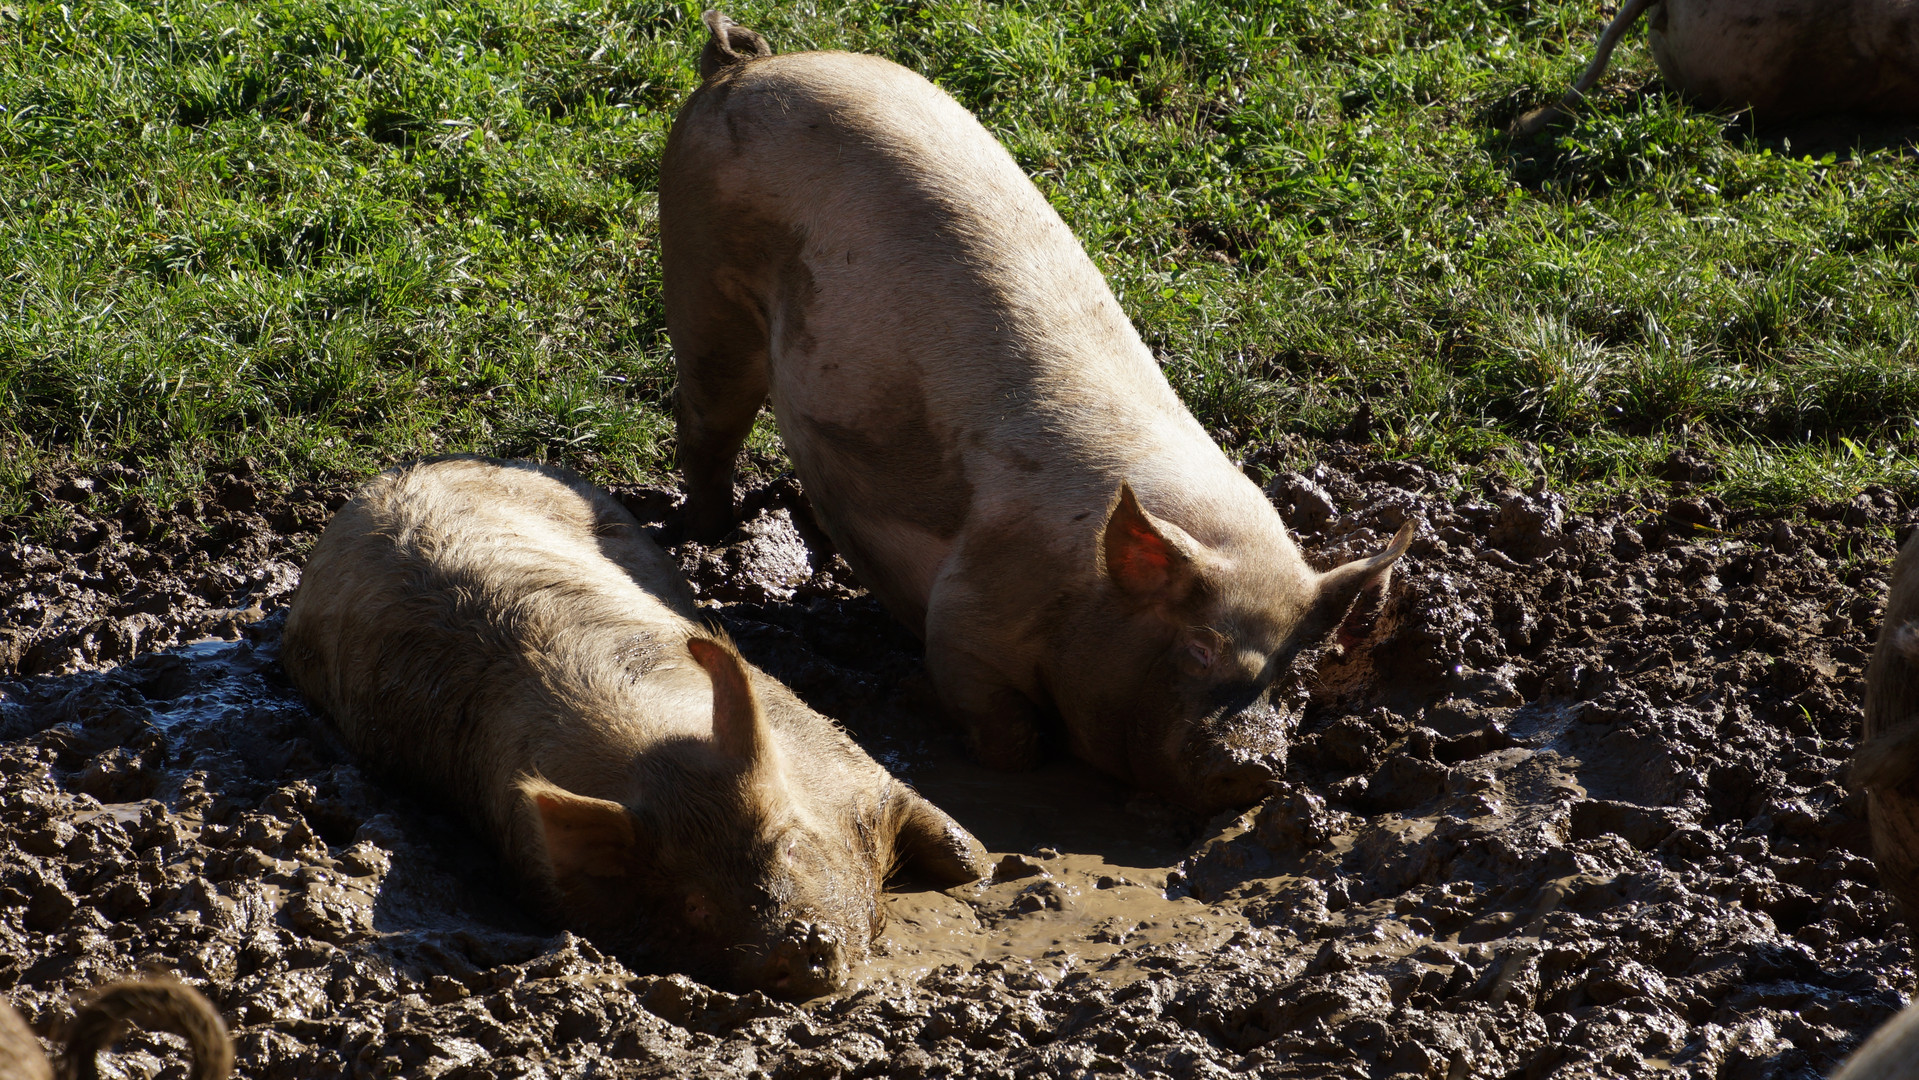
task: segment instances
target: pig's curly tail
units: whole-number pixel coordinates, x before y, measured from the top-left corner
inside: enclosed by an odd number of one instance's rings
[[[136,1022],[146,1027],[168,1029],[185,1036],[191,1050],[194,1080],[224,1080],[231,1075],[235,1055],[224,1024],[212,1004],[193,988],[171,977],[155,975],[112,983],[103,987],[79,1010],[67,1030],[68,1042],[62,1076],[83,1080],[97,1080],[99,1073],[96,1058],[99,1051],[114,1040],[123,1022]]]
[[[734,22],[717,9],[708,9],[701,17],[712,35],[701,52],[700,69],[702,80],[710,80],[720,71],[751,59],[772,56],[773,50],[761,35]]]

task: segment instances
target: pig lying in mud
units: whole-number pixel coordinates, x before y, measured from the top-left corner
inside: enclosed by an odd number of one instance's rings
[[[694,601],[682,578],[622,507],[575,476],[539,465],[453,458],[395,468],[371,480],[334,518],[313,551],[287,620],[283,661],[295,684],[324,710],[351,746],[392,782],[453,805],[492,842],[535,899],[568,925],[644,962],[797,999],[840,987],[881,929],[880,889],[896,864],[910,862],[943,885],[971,881],[983,872],[984,850],[963,828],[892,777],[833,725],[694,621]]]
[[[1267,693],[1297,651],[1328,636],[1363,591],[1380,588],[1413,535],[1410,522],[1385,552],[1320,574],[1305,563],[1272,505],[1210,439],[1169,386],[1096,267],[1017,164],[962,106],[914,72],[876,57],[828,52],[773,56],[758,36],[709,11],[704,83],[676,117],[661,166],[660,213],[667,318],[679,370],[677,421],[690,536],[713,539],[734,524],[734,458],[769,393],[780,431],[820,524],[870,591],[924,640],[929,678],[981,761],[1010,769],[1036,764],[1042,731],[1056,713],[1072,751],[1098,767],[1206,810],[1253,803],[1283,760],[1286,734]]]
[[[1903,546],[1896,560],[1878,641],[1867,671],[1861,746],[1854,757],[1851,780],[1867,790],[1873,853],[1885,889],[1900,901],[1910,919],[1919,909],[1919,533]]]
[[[67,1044],[60,1076],[82,1080],[98,1080],[97,1054],[118,1039],[123,1024],[133,1022],[149,1028],[174,1031],[186,1038],[193,1065],[190,1080],[223,1080],[231,1074],[234,1055],[226,1029],[217,1011],[200,993],[171,977],[153,976],[111,983],[97,990],[78,1011],[65,1033]],[[43,1054],[39,1040],[12,1007],[0,1001],[0,1080],[53,1080],[54,1070]]]
[[[1647,18],[1649,47],[1668,86],[1710,109],[1749,109],[1768,122],[1838,111],[1919,116],[1919,0],[1628,0],[1602,35],[1594,59],[1559,105],[1530,113],[1517,124],[1521,134],[1532,134],[1573,108],[1599,80],[1619,39],[1643,13]]]

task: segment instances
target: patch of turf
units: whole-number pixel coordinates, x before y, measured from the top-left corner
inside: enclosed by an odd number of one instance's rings
[[[1582,116],[1531,140],[1504,133],[1515,115],[1556,97],[1586,60],[1600,24],[1574,3],[1158,0],[1143,4],[877,0],[851,4],[743,4],[728,11],[782,49],[869,50],[917,68],[954,93],[1003,140],[1087,245],[1186,401],[1229,448],[1347,436],[1443,465],[1499,457],[1590,492],[1638,486],[1682,443],[1720,459],[1716,491],[1731,501],[1780,504],[1883,484],[1919,495],[1919,157],[1897,146],[1809,158],[1661,92],[1639,36],[1629,39]],[[464,449],[561,460],[611,481],[670,470],[672,369],[659,298],[653,183],[671,114],[695,84],[699,5],[581,0],[170,0],[165,5],[10,0],[0,8],[0,248],[14,255],[0,273],[0,501],[16,500],[35,469],[60,459],[194,463],[250,456],[275,473],[365,469],[418,453]]]

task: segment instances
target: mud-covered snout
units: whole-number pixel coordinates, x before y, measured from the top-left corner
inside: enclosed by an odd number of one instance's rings
[[[859,945],[849,945],[845,930],[827,923],[795,918],[789,920],[759,956],[748,962],[743,981],[774,996],[794,1000],[805,1000],[835,991],[845,984],[856,954],[864,951]]]
[[[1249,691],[1231,696],[1190,725],[1178,725],[1169,737],[1166,751],[1173,785],[1168,794],[1193,809],[1205,813],[1248,806],[1263,798],[1271,781],[1278,779],[1285,768],[1287,741],[1286,712],[1274,706],[1265,691]]]

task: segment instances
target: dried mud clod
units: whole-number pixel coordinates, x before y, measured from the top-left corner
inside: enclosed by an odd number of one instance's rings
[[[676,550],[699,594],[743,650],[971,825],[999,852],[991,879],[943,894],[906,889],[867,987],[801,1008],[647,972],[527,917],[511,901],[490,858],[459,825],[370,784],[287,685],[277,663],[278,627],[302,557],[349,482],[282,489],[242,468],[218,474],[199,496],[167,508],[112,495],[128,476],[48,477],[34,518],[0,525],[0,988],[43,1038],[60,1029],[84,988],[146,968],[165,968],[205,992],[232,1025],[240,1076],[1041,1076],[1131,1071],[1164,1076],[1822,1076],[1916,990],[1905,933],[1868,860],[1863,804],[1842,786],[1859,719],[1859,685],[1897,536],[1917,519],[1884,492],[1778,519],[1733,510],[1685,486],[1710,480],[1708,464],[1675,458],[1670,498],[1579,511],[1556,492],[1350,455],[1267,485],[1306,550],[1327,563],[1375,550],[1408,519],[1420,530],[1386,600],[1301,669],[1288,773],[1260,807],[1204,822],[1089,780],[1065,794],[1057,771],[1027,785],[963,772],[926,688],[913,639],[868,599],[816,533],[790,480],[747,491],[748,525],[726,544]],[[137,1031],[120,1044],[123,1075],[161,1075],[178,1047]],[[622,498],[654,522],[671,509],[671,493],[630,488]]]

